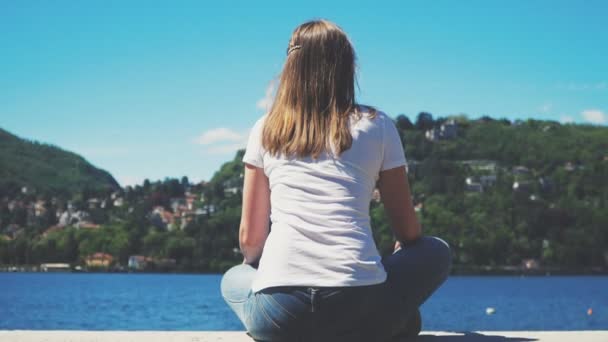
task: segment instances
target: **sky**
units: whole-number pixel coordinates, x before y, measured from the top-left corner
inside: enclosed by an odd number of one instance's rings
[[[375,106],[393,117],[403,113],[413,120],[421,110],[438,117],[464,113],[472,119],[483,115],[514,120],[532,118],[606,126],[608,119],[608,1],[432,1],[306,1],[294,3],[283,1],[0,1],[0,127],[23,138],[48,143],[79,154],[98,167],[109,171],[123,186],[187,175],[191,181],[209,180],[224,162],[234,159],[237,149],[245,147],[249,129],[272,101],[273,87],[284,63],[288,39],[296,26],[310,19],[324,18],[335,22],[346,31],[356,50],[358,65],[358,102]]]

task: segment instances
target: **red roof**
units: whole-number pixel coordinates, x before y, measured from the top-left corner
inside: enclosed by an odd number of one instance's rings
[[[113,256],[109,254],[100,252],[98,252],[88,256],[86,259],[89,260],[94,260],[96,259],[113,261]]]
[[[45,237],[51,233],[62,230],[65,228],[63,227],[54,225],[54,226],[49,227],[48,229],[43,232],[42,236]]]
[[[95,229],[101,227],[99,226],[101,225],[90,222],[80,222],[79,227],[82,228],[90,228]]]

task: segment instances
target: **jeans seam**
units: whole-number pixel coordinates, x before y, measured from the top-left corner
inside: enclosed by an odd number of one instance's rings
[[[263,305],[260,305],[259,300],[261,300],[260,296],[255,296],[257,297],[255,303],[256,303],[256,307],[263,315],[265,319],[271,323],[278,329],[280,329],[280,327],[268,314],[265,309]]]
[[[290,316],[295,319],[297,318],[295,315],[282,305],[275,299],[270,295],[268,295],[269,299],[276,304],[279,308]],[[269,302],[268,298],[266,301]],[[272,303],[271,304],[272,306]]]

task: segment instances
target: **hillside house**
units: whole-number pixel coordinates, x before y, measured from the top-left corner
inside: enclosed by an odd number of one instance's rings
[[[170,201],[170,205],[173,210],[173,212],[177,212],[183,210],[184,210],[187,208],[186,204],[186,200],[185,198],[177,197],[175,198],[171,198]]]
[[[457,137],[458,127],[457,123],[452,119],[442,124],[441,124],[439,128],[434,128],[425,132],[425,136],[428,140],[432,141],[441,140],[448,140],[453,139]]]
[[[112,263],[114,259],[115,258],[111,255],[106,253],[100,252],[98,252],[93,254],[86,257],[85,260],[85,264],[89,267],[109,267]]]
[[[157,227],[163,229],[171,230],[175,228],[175,221],[176,215],[170,211],[166,210],[161,206],[155,206],[149,215],[149,219],[152,224]]]
[[[120,197],[119,197],[115,199],[114,198],[113,206],[116,207],[122,207],[124,204],[124,199]]]
[[[89,214],[87,212],[83,211],[73,211],[68,209],[68,210],[62,212],[59,218],[59,222],[58,225],[60,226],[75,225],[81,221],[85,221],[89,218]]]
[[[525,270],[537,270],[540,268],[540,264],[538,260],[533,258],[528,258],[530,259],[526,259],[522,260],[522,268]]]
[[[91,198],[87,200],[88,208],[91,209],[96,209],[100,206],[101,200],[97,198]]]
[[[512,173],[515,175],[528,175],[531,173],[529,168],[528,168],[524,166],[515,166],[514,168],[513,166]]]
[[[579,163],[574,163],[570,161],[564,164],[564,169],[569,172],[572,172],[578,170],[584,169],[584,166]]]
[[[188,211],[190,211],[194,210],[194,204],[197,197],[197,195],[195,194],[187,193],[186,196],[185,201],[186,199],[186,206]]]
[[[46,202],[42,200],[39,200],[35,202],[34,207],[34,213],[36,217],[37,217],[41,216],[45,214],[47,209],[46,208]]]
[[[225,194],[229,194],[236,195],[240,190],[240,188],[236,187],[228,187],[230,188],[225,188],[224,191]]]
[[[469,192],[483,193],[483,185],[472,177],[467,177],[465,181],[465,190]]]
[[[215,213],[215,206],[212,204],[206,204],[208,205],[204,205],[202,208],[205,212],[205,214],[209,215],[213,215],[211,214]]]
[[[483,175],[479,177],[479,182],[485,187],[487,187],[494,186],[497,180],[497,176],[494,174],[490,175]]]
[[[128,260],[128,268],[134,270],[143,270],[147,267],[148,263],[152,261],[152,259],[148,257],[141,255],[131,255]]]
[[[515,181],[512,186],[514,191],[518,191],[529,192],[532,190],[532,183],[528,181]]]

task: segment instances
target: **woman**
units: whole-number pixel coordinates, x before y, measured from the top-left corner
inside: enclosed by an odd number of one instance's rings
[[[368,106],[358,105],[355,100],[355,53],[347,36],[337,25],[325,20],[315,20],[299,25],[292,34],[276,97],[270,111],[258,120],[252,129],[243,159],[245,165],[242,214],[239,237],[244,263],[227,271],[222,280],[222,295],[254,339],[260,341],[387,341],[418,334],[420,327],[418,308],[447,277],[450,265],[450,253],[447,244],[438,238],[423,237],[412,203],[407,179],[403,147],[393,121],[384,113]],[[395,253],[382,260],[379,255],[370,230],[369,205],[376,183],[397,241]]]

